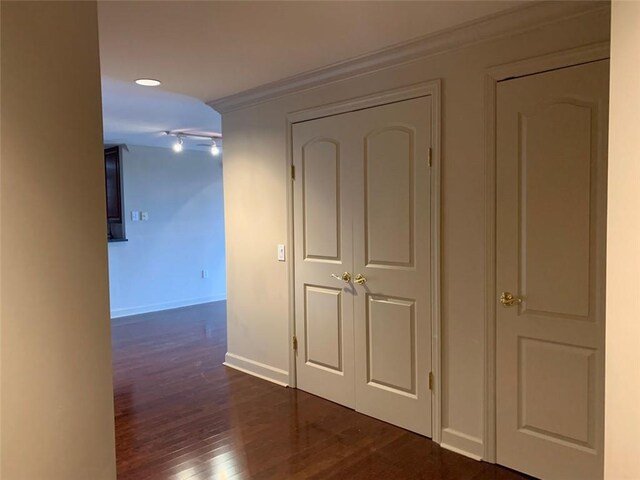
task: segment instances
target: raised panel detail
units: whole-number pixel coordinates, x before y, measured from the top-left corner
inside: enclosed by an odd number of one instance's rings
[[[532,313],[588,318],[590,298],[590,186],[592,153],[592,109],[588,106],[563,102],[549,105],[530,115],[522,115],[520,120],[520,177],[521,181],[520,230],[521,291],[524,295],[526,310]]]
[[[595,349],[520,337],[518,356],[519,367],[518,380],[519,406],[519,429],[552,440],[587,447],[593,447],[594,426],[594,373]]]
[[[367,265],[413,266],[414,248],[414,222],[413,201],[414,191],[414,132],[404,127],[394,126],[371,132],[365,139],[364,173],[365,177],[365,251]]]
[[[411,300],[372,296],[368,296],[366,317],[367,361],[368,381],[370,385],[375,385],[410,394],[416,394],[415,352],[416,344],[415,303]]]
[[[305,322],[305,337],[306,364],[319,366],[342,373],[342,290],[315,286],[305,285],[305,304],[304,308]]]
[[[304,145],[302,152],[303,211],[304,259],[332,260],[336,261],[340,260],[340,169],[339,146],[335,141],[326,139],[319,139]]]

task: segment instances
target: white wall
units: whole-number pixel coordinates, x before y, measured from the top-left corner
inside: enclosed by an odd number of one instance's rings
[[[607,311],[606,338],[605,443],[605,479],[640,479],[640,364],[640,151],[637,146],[640,120],[640,2],[614,1],[612,5],[610,111],[609,179],[608,202]]]
[[[125,215],[127,242],[113,242],[109,244],[109,267],[112,316],[122,316],[226,299],[225,274],[224,215],[221,159],[207,152],[187,150],[177,154],[170,149],[151,147],[130,146],[122,149]],[[131,210],[149,212],[149,221],[131,222]],[[202,278],[201,270],[207,270],[208,278]]]
[[[289,266],[276,260],[276,243],[286,243],[288,236],[287,210],[289,179],[287,168],[287,136],[285,121],[287,113],[438,78],[443,80],[442,157],[442,331],[443,359],[442,412],[443,442],[474,455],[483,455],[485,302],[485,134],[484,75],[489,67],[609,39],[609,13],[600,10],[557,23],[551,22],[520,34],[507,36],[362,75],[223,114],[225,138],[225,168],[224,173],[227,241],[228,352],[265,375],[271,372],[273,378],[280,378],[289,371]]]
[[[96,2],[1,2],[1,53],[2,73],[0,214],[1,236],[1,365],[2,416],[1,447],[2,469],[0,476],[5,480],[116,480],[106,241],[104,165],[102,146],[100,75]]]

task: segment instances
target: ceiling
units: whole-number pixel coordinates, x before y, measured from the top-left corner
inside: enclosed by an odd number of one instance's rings
[[[167,131],[180,131],[195,132],[213,136],[221,132],[221,119],[218,113],[200,100],[189,96],[174,93],[154,87],[143,87],[131,82],[122,81],[103,75],[102,82],[103,126],[105,144],[121,144],[151,146],[170,148],[176,139],[163,133]],[[184,145],[186,149],[205,150],[210,149],[206,140],[184,138]]]
[[[168,138],[159,136],[161,131],[175,128],[220,132],[220,116],[203,103],[214,100],[264,84],[328,65],[448,28],[514,7],[519,0],[486,1],[482,0],[460,1],[99,1],[100,48],[105,116],[105,140],[124,143],[166,145]],[[134,84],[134,80],[143,76],[163,81],[160,87],[141,87]]]

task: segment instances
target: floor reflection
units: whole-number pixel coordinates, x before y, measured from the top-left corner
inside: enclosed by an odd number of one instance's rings
[[[298,390],[282,387],[222,366],[226,349],[226,314],[224,301],[198,306],[113,320],[113,348],[118,476],[119,480],[164,479],[181,480],[308,479],[402,479],[431,478],[435,479],[506,480],[525,478],[508,470],[471,460],[443,449],[427,439]]]

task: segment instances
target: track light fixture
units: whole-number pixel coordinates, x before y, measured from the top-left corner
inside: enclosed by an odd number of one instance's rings
[[[217,156],[220,154],[221,150],[216,140],[220,140],[222,136],[218,134],[210,135],[205,135],[180,131],[165,131],[164,134],[176,137],[176,141],[172,147],[174,152],[178,153],[182,152],[184,148],[183,138],[206,139],[211,141],[210,152],[213,156]],[[208,144],[197,144],[197,146],[205,146]]]

